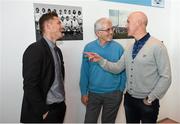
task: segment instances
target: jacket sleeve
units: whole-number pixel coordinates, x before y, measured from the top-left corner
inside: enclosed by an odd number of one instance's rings
[[[42,76],[40,76],[42,69],[41,70],[42,60],[43,55],[42,55],[40,50],[37,50],[37,47],[30,45],[26,50],[23,56],[23,73],[24,83],[23,81],[24,96],[28,101],[32,107],[35,114],[41,116],[46,112],[47,112],[46,103],[44,102],[42,90],[40,87],[41,80],[40,77]]]
[[[168,55],[167,50],[163,44],[160,46],[155,48],[154,53],[155,61],[156,59],[157,70],[159,74],[159,79],[157,83],[156,84],[156,85],[152,91],[148,96],[152,101],[156,99],[156,98],[159,99],[163,97],[169,87],[171,83],[171,72],[170,63]]]
[[[88,58],[83,55],[82,56],[82,62],[81,66],[80,79],[80,87],[82,97],[83,95],[87,95],[88,93],[89,78],[89,62]],[[84,52],[86,51],[85,49]]]

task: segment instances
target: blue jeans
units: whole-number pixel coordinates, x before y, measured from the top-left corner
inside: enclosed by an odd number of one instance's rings
[[[129,123],[156,123],[159,111],[159,100],[157,99],[152,102],[152,105],[145,105],[143,101],[143,99],[138,99],[133,97],[127,93],[125,94],[124,103],[126,119],[126,122]]]
[[[114,91],[116,92],[108,93],[94,93],[90,92],[88,96],[89,96],[89,100],[86,108],[85,123],[97,123],[97,121],[102,107],[102,112],[101,123],[115,123],[115,121],[120,104],[122,100],[122,92],[118,91]]]

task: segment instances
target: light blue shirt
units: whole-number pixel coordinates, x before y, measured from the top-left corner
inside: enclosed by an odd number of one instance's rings
[[[64,91],[61,90],[64,90],[63,78],[62,77],[60,66],[61,63],[60,62],[59,64],[57,59],[61,59],[59,58],[61,57],[57,58],[54,48],[55,48],[55,44],[52,43],[54,42],[49,41],[45,36],[44,38],[48,44],[50,49],[53,56],[55,68],[55,78],[53,83],[49,91],[48,92],[46,102],[48,104],[59,103],[63,101],[64,101],[65,97],[64,96]]]

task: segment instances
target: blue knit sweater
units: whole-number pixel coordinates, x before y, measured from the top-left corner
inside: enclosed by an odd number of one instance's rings
[[[90,92],[99,93],[107,93],[119,90],[119,91],[123,91],[125,87],[126,77],[125,71],[124,71],[119,74],[114,74],[109,72],[102,69],[98,63],[90,62],[87,57],[83,54],[82,61],[81,70],[80,83],[81,95],[87,95],[90,90]],[[103,46],[100,45],[100,41],[98,39],[96,40],[91,42],[86,45],[84,49],[84,52],[94,52],[107,59],[114,62],[118,61],[123,53],[123,49],[121,45],[118,43],[112,40],[113,41],[110,41]]]

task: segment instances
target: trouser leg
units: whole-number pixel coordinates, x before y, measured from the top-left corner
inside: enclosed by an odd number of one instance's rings
[[[141,111],[141,119],[142,123],[156,123],[158,117],[159,109],[159,100],[157,99],[151,103],[153,104],[151,105],[145,105],[142,100]]]
[[[61,102],[61,103],[50,105],[47,117],[43,120],[43,123],[63,123],[65,115],[66,110],[66,106],[65,102]]]
[[[129,123],[140,123],[140,109],[138,107],[138,102],[140,102],[136,99],[132,97],[127,93],[126,92],[124,99],[124,105],[126,118],[126,122]]]
[[[88,123],[97,123],[97,122],[101,108],[102,104],[102,100],[100,96],[98,94],[94,93],[89,93],[89,99],[86,109],[85,121],[83,122]]]
[[[102,113],[102,123],[115,123],[116,118],[119,108],[120,104],[122,100],[122,92],[118,91],[114,91],[116,92],[104,94],[103,99],[104,99]]]

